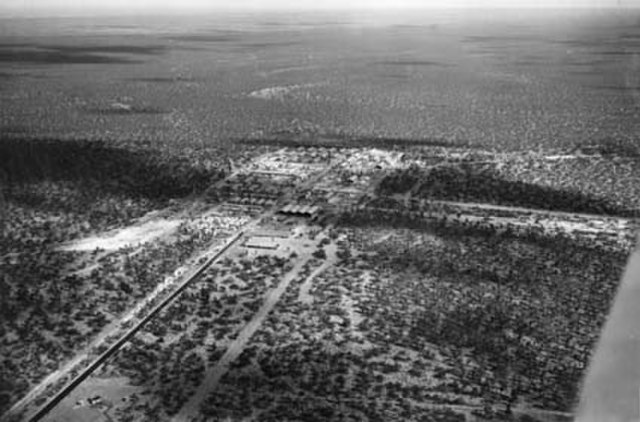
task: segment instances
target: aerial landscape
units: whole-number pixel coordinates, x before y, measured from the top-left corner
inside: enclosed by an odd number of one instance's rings
[[[636,240],[640,203],[640,13],[639,9],[439,10],[412,11],[278,11],[71,17],[0,17],[0,421],[441,421],[567,422],[575,420],[582,382]]]

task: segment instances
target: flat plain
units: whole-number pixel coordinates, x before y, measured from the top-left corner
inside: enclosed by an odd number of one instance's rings
[[[266,420],[571,421],[582,379],[633,243],[640,202],[638,15],[628,11],[540,12],[319,13],[227,14],[207,16],[26,19],[0,18],[0,164],[2,235],[0,243],[0,413],[7,420],[27,420],[56,400],[45,420]],[[67,394],[58,394],[78,376],[83,379]],[[96,369],[86,369],[108,352]],[[123,336],[128,340],[110,352]]]

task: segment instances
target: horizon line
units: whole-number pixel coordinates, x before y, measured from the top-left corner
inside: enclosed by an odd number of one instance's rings
[[[145,14],[149,15],[169,13],[187,14],[205,12],[257,12],[261,13],[280,12],[378,12],[388,11],[402,12],[438,10],[467,11],[489,11],[493,10],[514,11],[574,10],[578,11],[625,10],[633,10],[640,9],[640,4],[627,4],[616,5],[568,5],[558,4],[554,5],[546,4],[541,5],[501,6],[476,5],[471,7],[463,5],[426,5],[415,7],[390,6],[368,7],[324,7],[320,6],[306,7],[281,7],[235,6],[230,7],[222,6],[197,6],[191,7],[169,6],[154,8],[134,5],[126,9],[108,6],[67,8],[63,7],[54,7],[31,9],[14,6],[0,6],[0,18],[7,18],[1,13],[9,13],[15,15],[10,17],[45,17],[49,14],[54,15],[49,17],[65,17],[101,15],[122,16],[137,14]]]

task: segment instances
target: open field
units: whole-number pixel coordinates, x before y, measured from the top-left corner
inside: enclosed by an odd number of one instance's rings
[[[443,11],[430,16],[297,14],[206,16],[34,20],[37,25],[0,17],[0,224],[0,419],[27,420],[174,291],[185,288],[43,417],[49,421],[326,420],[509,421],[571,421],[583,375],[633,244],[640,214],[639,63],[634,52],[640,45],[636,15],[583,11],[575,15],[507,12],[478,16]]]

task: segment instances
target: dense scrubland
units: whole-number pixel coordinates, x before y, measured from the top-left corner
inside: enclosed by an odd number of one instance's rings
[[[418,222],[403,231],[401,218],[391,232],[365,211],[342,215],[339,225],[321,245],[338,242],[337,262],[309,284],[304,279],[330,257],[321,248],[295,281],[278,306],[222,381],[202,408],[203,414],[239,418],[259,409],[263,418],[304,417],[376,419],[424,417],[433,420],[463,420],[466,413],[527,415],[530,409],[566,412],[574,407],[581,378],[615,290],[628,250],[589,245],[566,236],[545,234],[532,227],[529,234],[460,225]],[[148,245],[132,258],[126,249],[101,260],[99,269],[69,275],[69,269],[83,270],[77,262],[99,253],[58,252],[54,247],[69,237],[47,235],[29,240],[23,249],[26,259],[14,260],[10,247],[5,258],[6,317],[4,342],[11,354],[3,369],[7,374],[19,367],[24,375],[5,385],[6,405],[59,365],[118,315],[144,297],[161,279],[208,241],[208,237]],[[165,418],[177,413],[202,381],[202,372],[216,364],[228,343],[258,309],[268,288],[289,268],[288,260],[264,258],[253,261],[228,259],[190,289],[102,370],[104,377],[125,377],[143,392],[131,405],[151,418]],[[134,148],[122,156],[100,144],[72,143],[63,155],[47,141],[15,141],[13,156],[26,163],[36,160],[38,169],[24,174],[9,161],[3,164],[12,176],[6,202],[27,209],[17,194],[36,185],[100,186],[107,179],[120,182],[102,189],[163,207],[182,197],[201,193],[225,173],[208,160],[212,173],[198,172],[205,159],[191,164],[174,156],[170,163],[176,171],[156,175],[158,158]],[[492,181],[484,169],[488,190],[477,178],[473,184],[459,174],[487,163],[458,161],[444,154],[445,165],[428,172],[412,167],[403,173],[394,173],[382,178],[377,191],[388,196],[409,192],[418,197],[484,202],[566,211],[623,214],[609,209],[581,208],[597,201],[533,183]],[[530,167],[543,172],[566,161],[554,161],[537,166],[533,159],[505,159],[488,165],[514,166],[512,173],[531,175]],[[103,157],[117,157],[124,164],[114,167],[94,160],[84,149]],[[247,180],[239,185],[248,194],[265,194],[265,187]],[[141,184],[130,183],[122,168],[149,174]],[[271,366],[283,364],[299,375],[300,384],[280,379],[291,375]],[[428,148],[400,146],[405,158],[428,153]],[[328,362],[328,378],[317,379],[315,362]],[[72,236],[110,226],[97,219]],[[22,356],[25,346],[47,358],[47,365],[38,360]],[[530,192],[547,192],[543,202],[531,202]],[[74,209],[42,209],[48,218]],[[470,156],[492,160],[495,156],[471,149]],[[159,360],[167,369],[153,374],[149,366]],[[10,218],[7,233],[23,239]],[[610,158],[600,157],[574,158],[604,162]],[[251,397],[248,402],[236,400],[240,392]],[[147,164],[135,168],[136,159]],[[284,351],[291,363],[279,356]],[[440,179],[428,179],[434,172]],[[43,155],[34,154],[42,146]]]
[[[474,389],[484,399],[491,399],[491,380],[487,383],[485,370],[492,371],[495,381],[512,394],[524,396],[529,404],[549,409],[571,410],[576,400],[580,381],[619,281],[626,258],[626,251],[611,252],[573,243],[570,239],[554,238],[532,241],[491,233],[469,233],[462,229],[438,228],[432,233],[403,234],[375,246],[363,259],[386,273],[389,280],[379,285],[379,295],[374,295],[364,315],[372,319],[370,327],[372,336],[380,341],[391,336],[397,343],[418,349],[425,341],[453,354],[453,371],[459,379],[450,387],[469,391]],[[405,306],[394,306],[392,297],[396,296]],[[466,353],[479,367],[465,360]],[[508,395],[501,400],[518,400]],[[389,306],[381,305],[389,297]],[[415,235],[418,241],[408,242]]]
[[[204,416],[237,419],[257,417],[261,420],[303,419],[314,420],[464,420],[470,412],[489,420],[536,420],[536,408],[560,412],[544,416],[563,420],[564,412],[573,410],[580,382],[619,279],[627,253],[601,250],[572,243],[571,239],[526,239],[493,233],[471,233],[463,228],[434,227],[417,231],[385,227],[385,223],[358,228],[348,225],[334,229],[332,237],[337,238],[339,262],[316,277],[308,290],[303,293],[304,278],[322,263],[310,263],[291,286],[280,303],[202,408]]]
[[[145,405],[139,409],[147,418],[162,419],[175,415],[203,380],[205,369],[214,365],[224,353],[227,347],[261,304],[265,293],[277,283],[279,278],[291,268],[291,263],[284,259],[267,256],[258,256],[252,260],[242,259],[235,262],[228,258],[210,269],[155,320],[99,372],[97,377],[126,376],[132,385],[142,388],[138,395]],[[133,409],[122,409],[122,415],[129,414]]]
[[[497,156],[479,155],[472,160],[451,159],[435,169],[411,168],[384,175],[376,193],[637,218],[639,179],[637,64],[630,56],[639,43],[634,16],[572,16],[569,26],[561,15],[500,19],[488,31],[484,17],[410,17],[411,24],[380,17],[312,17],[256,22],[255,17],[152,19],[132,22],[126,28],[113,24],[62,25],[45,21],[36,26],[7,20],[7,38],[0,46],[0,190],[2,226],[0,245],[0,346],[5,353],[0,364],[0,414],[138,300],[210,238],[182,238],[118,252],[63,252],[57,248],[64,242],[130,224],[151,211],[170,209],[198,196],[227,174],[227,157],[239,165],[258,153],[283,146],[376,147],[409,151],[423,145],[493,151]],[[628,251],[602,248],[563,237],[499,235],[493,231],[409,224],[414,231],[395,230],[383,243],[374,239],[387,229],[353,215],[336,229],[339,261],[309,285],[302,279],[327,258],[323,252],[304,270],[202,410],[203,414],[239,418],[256,411],[264,419],[463,420],[466,404],[487,414],[528,407],[571,411],[583,371],[617,283]],[[253,264],[224,262],[220,273],[209,274],[139,335],[101,373],[106,376],[123,375],[145,391],[148,420],[174,415],[202,379],[202,370],[218,361],[226,344],[256,310],[265,292],[289,264],[262,257]]]

